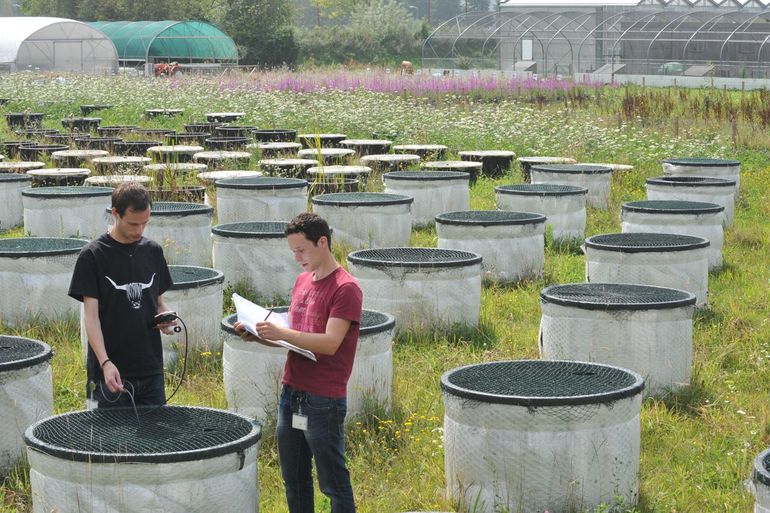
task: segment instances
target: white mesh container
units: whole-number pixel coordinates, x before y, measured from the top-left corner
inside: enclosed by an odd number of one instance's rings
[[[735,212],[735,180],[707,177],[685,176],[664,176],[646,179],[647,199],[652,200],[667,200],[698,201],[718,204],[724,207],[725,221],[725,226],[729,228],[733,224]]]
[[[26,234],[38,237],[80,237],[94,239],[107,229],[104,212],[111,204],[111,196],[113,189],[109,187],[55,186],[51,187],[28,188],[22,191],[24,230]]]
[[[0,427],[0,478],[8,475],[11,470],[23,457],[25,452],[23,438],[25,429],[35,422],[51,415],[53,411],[53,389],[50,362],[53,353],[50,346],[40,341],[18,336],[0,335]]]
[[[440,378],[445,408],[444,423],[445,469],[448,493],[464,510],[479,513],[506,511],[521,513],[592,511],[601,504],[615,504],[619,498],[625,506],[633,506],[638,500],[638,478],[640,447],[640,412],[644,382],[638,374],[622,368],[582,362],[521,360],[484,363],[450,370]]]
[[[766,449],[754,459],[752,474],[749,483],[749,487],[755,497],[754,513],[770,513],[770,449]]]
[[[223,288],[224,276],[222,272],[211,268],[181,265],[170,265],[169,269],[172,279],[172,285],[163,295],[164,302],[169,309],[176,312],[186,325],[190,351],[202,351],[221,350],[221,338],[219,332],[223,299]],[[177,359],[177,350],[184,351],[185,334],[183,329],[181,332],[162,336],[165,364],[173,364]]]
[[[414,198],[400,194],[354,192],[325,194],[314,196],[312,200],[314,212],[326,219],[333,231],[333,239],[357,249],[397,246],[408,246],[411,236],[412,216],[411,209]]]
[[[497,282],[513,282],[542,275],[544,265],[545,216],[533,213],[492,210],[483,211],[461,211],[444,213],[435,217],[439,248],[455,249],[479,253],[483,258],[482,268],[486,279]]]
[[[398,330],[445,328],[456,324],[476,326],[479,320],[481,297],[481,256],[472,252],[435,248],[413,248],[401,247],[361,250],[350,253],[347,258],[350,271],[358,280],[363,292],[363,307],[393,314],[398,324]]]
[[[452,171],[400,171],[383,174],[386,193],[407,195],[415,198],[412,207],[412,226],[423,226],[433,223],[435,216],[444,212],[466,210],[470,209],[470,192],[469,183],[470,177],[468,173]]]
[[[220,223],[228,223],[258,221],[281,221],[293,219],[298,214],[307,211],[307,181],[299,179],[261,176],[259,177],[246,177],[220,180],[216,182],[217,206],[218,219]]]
[[[27,321],[58,318],[75,315],[78,307],[77,302],[67,296],[72,273],[78,254],[89,241],[77,239],[43,238],[27,237],[0,239],[0,290],[4,291],[0,296],[0,316],[5,324],[10,327]]]
[[[0,172],[0,231],[4,231],[19,225],[23,224],[23,211],[22,190],[30,187],[32,178],[26,174],[6,173]]]
[[[530,170],[532,184],[556,184],[581,186],[587,188],[586,202],[589,206],[606,211],[609,207],[612,169],[609,167],[577,164],[573,165],[555,165],[533,165]]]
[[[708,249],[709,270],[722,268],[722,251],[724,236],[723,224],[724,214],[724,207],[713,203],[687,201],[649,200],[645,201],[626,202],[622,205],[621,218],[622,222],[621,227],[621,232],[668,233],[688,235],[705,238],[710,242]]]
[[[233,327],[238,315],[234,314],[222,319],[220,332],[223,346],[222,357],[224,390],[228,409],[255,419],[263,426],[272,428],[277,414],[281,380],[288,350],[281,347],[272,347],[256,342],[242,340]],[[286,312],[286,307],[273,308],[275,312]]]
[[[211,229],[213,217],[213,207],[204,204],[180,202],[153,202],[150,221],[147,225],[144,234],[149,239],[156,241],[163,247],[165,258],[169,264],[180,264],[200,266],[207,266],[211,265],[212,256]]]
[[[348,419],[351,420],[357,415],[371,409],[372,405],[379,405],[389,412],[392,402],[393,362],[392,348],[395,324],[395,319],[392,315],[374,310],[364,309],[360,326],[359,337],[352,369],[347,388],[347,405]]]
[[[709,241],[701,237],[676,234],[652,233],[614,233],[593,236],[586,239],[584,250],[586,257],[586,278],[587,282],[637,284],[677,288],[693,293],[696,297],[696,307],[707,307],[708,277],[708,251]]]
[[[104,512],[143,513],[149,512],[186,513],[220,511],[259,512],[257,455],[260,427],[248,418],[229,412],[214,409],[186,406],[166,406],[161,408],[120,408],[72,412],[45,419],[30,426],[25,432],[33,501],[32,513],[47,513],[51,511],[90,513]]]
[[[551,227],[554,241],[559,243],[577,239],[583,240],[586,226],[586,200],[587,188],[578,186],[547,184],[515,184],[495,187],[497,209],[503,210],[518,211],[540,213],[546,216],[546,225]]]
[[[645,378],[648,395],[663,395],[690,383],[692,356],[692,332],[695,297],[692,293],[677,289],[630,284],[577,283],[549,286],[541,292],[540,354],[543,359],[589,361],[615,365],[633,370]]]
[[[680,176],[704,176],[734,180],[735,182],[735,197],[739,197],[740,181],[740,162],[736,160],[722,159],[698,158],[672,158],[663,160],[663,170],[665,175]]]
[[[289,299],[295,281],[302,269],[290,256],[284,232],[287,225],[285,222],[254,222],[219,224],[212,229],[214,266],[222,271],[228,284],[245,286],[259,297],[268,299],[277,298]]]

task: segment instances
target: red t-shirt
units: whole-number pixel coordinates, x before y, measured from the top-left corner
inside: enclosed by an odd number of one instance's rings
[[[282,383],[303,391],[323,397],[341,398],[347,396],[347,383],[350,376],[355,355],[362,312],[362,291],[357,281],[340,266],[329,275],[318,281],[313,281],[313,273],[306,272],[299,275],[294,285],[289,313],[291,328],[300,332],[325,333],[329,317],[351,320],[351,324],[338,349],[333,356],[316,354],[317,363],[294,352],[289,352],[285,366]]]

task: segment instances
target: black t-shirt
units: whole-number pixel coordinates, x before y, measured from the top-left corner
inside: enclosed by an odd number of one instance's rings
[[[91,242],[81,250],[75,266],[68,294],[81,302],[84,296],[98,299],[98,312],[108,358],[115,364],[123,377],[145,377],[163,373],[163,358],[160,331],[152,328],[153,317],[158,313],[158,298],[173,284],[161,245],[143,237],[138,242],[130,244],[119,243],[108,234],[104,234]],[[89,344],[87,366],[89,380],[103,380],[102,371]]]

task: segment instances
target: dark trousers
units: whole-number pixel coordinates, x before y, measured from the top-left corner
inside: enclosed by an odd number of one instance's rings
[[[290,513],[314,513],[314,495],[311,459],[315,459],[320,491],[331,499],[331,513],[355,513],[354,498],[349,474],[345,460],[344,420],[347,406],[345,398],[337,399],[317,396],[284,386],[281,394],[277,427],[277,436],[280,464]],[[292,416],[297,413],[307,416],[307,430],[292,428]]]
[[[165,388],[165,382],[163,374],[138,378],[132,377],[122,379],[124,388],[133,395],[135,406],[149,406],[164,405],[166,401]],[[112,393],[103,381],[96,381],[92,392],[88,383],[87,387],[87,397],[98,404],[98,408],[132,407],[132,402],[129,393],[125,392]]]

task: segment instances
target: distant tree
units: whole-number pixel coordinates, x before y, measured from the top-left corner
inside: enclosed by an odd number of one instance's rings
[[[268,67],[279,66],[283,64],[293,64],[297,57],[298,47],[294,37],[293,20],[293,11],[288,0],[223,0],[220,26],[237,44],[241,53],[241,62],[245,64],[255,64]]]
[[[311,0],[311,3],[315,10],[316,16],[316,26],[324,25],[324,21],[333,21],[342,18],[347,19],[357,6],[367,3],[367,0]]]

